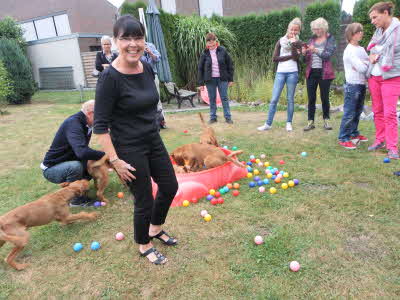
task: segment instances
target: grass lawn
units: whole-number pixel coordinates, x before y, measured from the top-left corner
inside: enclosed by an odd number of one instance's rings
[[[146,259],[139,257],[136,245],[132,241],[132,202],[128,196],[121,200],[115,196],[118,191],[128,192],[118,183],[115,173],[105,195],[114,203],[109,207],[97,209],[102,215],[96,222],[79,223],[64,227],[56,223],[31,229],[31,241],[18,260],[31,264],[28,269],[17,273],[1,260],[0,267],[0,299],[91,299],[95,298],[108,299],[290,299],[398,299],[400,295],[400,222],[399,179],[391,174],[400,168],[398,161],[383,165],[384,152],[368,153],[366,144],[354,151],[345,151],[337,146],[337,135],[341,114],[332,114],[334,130],[327,132],[322,129],[321,116],[318,116],[317,129],[305,134],[302,129],[306,122],[306,112],[295,112],[294,131],[288,134],[284,129],[286,112],[278,112],[273,130],[261,133],[254,130],[264,122],[266,114],[263,110],[239,108],[232,112],[235,125],[231,126],[221,122],[214,126],[221,144],[238,147],[246,152],[240,157],[247,160],[250,154],[258,155],[265,153],[269,162],[278,167],[279,160],[285,159],[284,169],[300,181],[300,185],[285,191],[280,188],[275,196],[247,187],[248,179],[240,180],[242,186],[238,198],[227,194],[224,205],[212,206],[204,199],[187,207],[171,208],[165,228],[179,239],[180,245],[170,248],[156,243],[157,248],[169,258],[167,265],[159,267],[149,264]],[[79,110],[79,95],[56,93],[37,93],[32,105],[10,106],[8,115],[0,116],[0,215],[17,206],[24,204],[59,188],[43,179],[39,165],[59,125],[65,117]],[[196,113],[167,114],[169,129],[161,132],[169,151],[182,144],[198,141],[200,124]],[[374,131],[373,123],[361,121],[360,127],[363,133],[372,140]],[[298,273],[288,271],[288,263],[293,260],[299,261],[302,267]],[[199,215],[201,209],[207,209],[214,219],[206,224]],[[114,240],[115,232],[123,231],[128,238],[120,243]],[[80,241],[86,248],[79,253],[74,253],[71,246]],[[97,252],[90,251],[90,242],[99,241],[103,247]],[[255,235],[262,235],[266,241],[257,247],[253,241]],[[0,249],[0,257],[4,258],[12,247],[7,244]],[[302,151],[308,152],[307,158],[299,156]]]

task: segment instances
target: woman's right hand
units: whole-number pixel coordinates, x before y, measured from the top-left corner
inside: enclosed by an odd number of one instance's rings
[[[118,174],[120,178],[126,182],[130,182],[134,179],[136,179],[136,177],[130,172],[137,170],[131,166],[131,165],[120,159],[116,159],[118,160],[112,162],[112,164],[114,168]]]
[[[375,64],[377,62],[379,58],[379,54],[370,54],[369,59],[370,63]]]

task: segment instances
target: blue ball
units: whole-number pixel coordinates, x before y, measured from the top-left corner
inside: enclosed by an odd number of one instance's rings
[[[238,150],[238,147],[234,146],[232,148],[233,152],[234,151]]]
[[[83,249],[83,245],[80,243],[75,243],[73,246],[73,250],[76,252],[78,252],[82,250]]]
[[[383,159],[384,164],[385,163],[390,163],[390,158],[386,157]]]
[[[284,173],[283,169],[282,171],[278,172],[283,175]]]
[[[252,166],[252,161],[251,163],[250,161],[246,163],[248,166]]]
[[[206,199],[209,201],[211,201],[214,197],[211,195],[207,195]]]
[[[249,187],[255,187],[256,185],[257,184],[253,181],[252,181],[250,182],[249,183]]]
[[[264,179],[263,182],[265,184],[269,184],[269,180],[268,179]]]
[[[255,176],[254,179],[256,182],[261,180],[262,179],[258,176]]]
[[[253,170],[254,169],[249,166],[247,168],[247,169],[248,172],[252,172]]]
[[[307,156],[307,152],[303,152],[302,151],[301,156],[306,157]]]
[[[92,241],[91,248],[93,251],[96,251],[100,249],[100,243],[95,241],[93,243]]]
[[[275,175],[273,175],[271,179],[274,180],[275,180],[277,176]]]
[[[225,193],[228,193],[230,189],[229,189],[226,185],[223,189]]]
[[[260,186],[261,186],[265,183],[261,180],[259,181],[257,181],[257,185]]]
[[[101,202],[97,201],[94,203],[95,208],[96,207],[100,207],[101,206]]]
[[[255,156],[254,155],[250,155],[250,159],[255,159]]]
[[[223,146],[224,149],[228,149],[228,146],[224,145],[226,146]]]

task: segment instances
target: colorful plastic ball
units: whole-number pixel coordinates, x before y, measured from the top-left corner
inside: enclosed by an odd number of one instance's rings
[[[276,182],[274,183],[280,183],[281,182],[281,178],[277,177],[277,179],[276,177],[274,181]]]
[[[278,170],[272,173],[276,174],[274,175],[276,175],[280,174]]]
[[[256,159],[255,158],[253,159],[249,160],[253,163],[255,163]]]
[[[255,159],[255,156],[254,155],[250,155],[249,159],[250,158],[251,159]]]
[[[283,177],[283,175],[279,173],[278,175],[277,173],[277,178],[278,178],[282,179]]]
[[[272,175],[271,179],[274,180],[278,177],[276,175]],[[267,175],[267,177],[268,177],[268,176]]]
[[[284,172],[283,175],[284,178],[288,178],[289,177],[289,173],[288,172]]]
[[[386,157],[383,159],[384,164],[385,163],[390,163],[390,158]]]
[[[275,169],[271,166],[266,167],[270,170],[271,170],[272,173],[272,170]]]
[[[282,174],[282,176],[285,172],[282,170],[278,172],[280,173],[278,174]]]
[[[224,203],[224,199],[220,197],[220,198],[217,199],[217,204],[223,204]]]
[[[230,187],[229,189],[226,185],[223,189],[224,189],[224,193],[228,193],[230,189]]]
[[[252,182],[249,182],[249,187],[251,187],[251,188],[256,186],[256,183],[254,181],[250,181]]]
[[[253,168],[249,166],[248,165],[247,170],[248,172],[252,172],[253,170]]]
[[[293,179],[294,184],[297,185],[299,184],[299,180],[297,179]]]
[[[307,152],[301,152],[301,156],[304,157],[308,156],[307,155]]]
[[[268,173],[267,176],[267,178],[272,178],[273,177],[272,173]]]
[[[101,202],[101,204],[100,202],[101,206],[106,206],[108,204],[105,202]]]
[[[211,205],[215,205],[218,204],[218,200],[215,198],[210,201]]]
[[[266,157],[266,155],[265,154],[261,154],[260,157],[261,159],[265,159]]]
[[[207,223],[208,222],[212,220],[212,216],[210,214],[206,214],[204,217],[204,219]]]
[[[182,206],[186,207],[190,205],[190,202],[188,200],[184,200],[182,203]]]
[[[240,188],[240,184],[238,183],[234,183],[233,186],[233,188],[238,189]]]
[[[275,187],[271,187],[269,191],[270,191],[271,194],[275,194],[277,191]]]
[[[278,172],[279,174],[279,170],[277,168],[273,168],[272,173],[274,173]]]
[[[247,172],[247,178],[252,178],[253,176],[253,174],[249,172],[248,174]]]
[[[280,160],[279,163],[280,164],[282,165],[286,163],[285,162],[284,160]]]
[[[227,183],[226,187],[229,189],[232,189],[233,188],[233,184],[231,183]]]
[[[95,241],[91,243],[91,249],[94,251],[96,251],[100,249],[100,247],[101,247],[99,242],[98,242]]]
[[[238,196],[240,194],[239,190],[233,190],[233,193],[232,191],[233,196]]]
[[[289,267],[291,271],[296,272],[300,270],[300,264],[296,261],[292,261],[291,263],[290,261]]]
[[[258,182],[257,180],[257,185],[260,186],[262,186],[264,184],[263,180],[259,180]]]
[[[125,237],[123,233],[121,232],[119,232],[115,235],[115,239],[119,241],[124,240]]]
[[[281,187],[283,188],[281,189],[287,189],[288,188],[288,184],[286,183],[282,183]]]
[[[184,130],[183,133],[188,133],[188,130]]]
[[[80,243],[76,243],[73,245],[73,249],[75,252],[79,252],[83,249],[83,245]]]
[[[258,245],[263,244],[263,242],[264,242],[262,237],[260,236],[256,236],[254,239],[255,244]]]
[[[264,162],[264,166],[267,167],[269,167],[269,162]]]
[[[217,192],[215,192],[214,196],[217,198],[221,196],[221,194],[218,190]]]
[[[200,215],[202,216],[200,217],[205,217],[208,213],[206,210],[201,210]]]
[[[265,172],[265,174],[268,174],[272,172],[268,169],[266,169]]]
[[[257,164],[261,162],[261,160],[257,158],[255,162],[257,163]]]
[[[259,162],[258,165],[259,167],[263,167],[264,166],[262,162]]]
[[[194,197],[190,200],[192,203],[198,203],[198,198]]]
[[[269,180],[268,179],[264,179],[263,182],[265,184],[269,184]]]
[[[234,146],[232,148],[233,152],[234,151],[238,150],[238,147]]]
[[[101,202],[99,201],[95,201],[97,202],[94,202],[93,206],[94,204],[94,207],[100,207],[101,206]]]
[[[210,189],[209,192],[210,195],[214,195],[216,191],[214,189]]]
[[[261,186],[262,187],[258,187],[260,188],[258,189],[260,193],[264,193],[265,191],[265,187]]]
[[[206,199],[209,201],[211,201],[214,197],[211,195],[207,195]]]
[[[223,146],[224,149],[228,149],[229,147],[225,145],[226,146]]]
[[[246,163],[248,166],[252,166],[252,162],[248,161],[250,162],[246,162]]]
[[[221,195],[225,194],[225,190],[226,189],[223,188],[219,189],[220,196]],[[216,195],[215,194],[215,196],[216,196]]]
[[[259,176],[255,176],[254,179],[255,181],[259,181],[260,179],[260,177]]]
[[[117,195],[118,198],[122,199],[124,197],[124,193],[122,192],[118,192]]]
[[[260,171],[258,169],[254,169],[254,175],[256,175],[260,174]]]
[[[291,187],[295,186],[295,184],[293,180],[289,180],[291,181],[288,181],[288,186]]]

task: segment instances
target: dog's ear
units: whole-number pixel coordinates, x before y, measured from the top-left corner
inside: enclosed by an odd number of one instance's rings
[[[70,185],[70,182],[64,182],[59,184],[62,188],[66,187]]]

